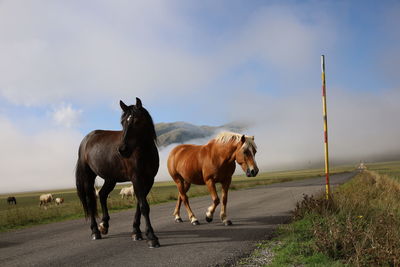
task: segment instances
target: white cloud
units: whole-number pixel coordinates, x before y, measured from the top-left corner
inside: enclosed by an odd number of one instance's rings
[[[53,112],[52,117],[56,124],[67,128],[70,128],[77,125],[79,123],[80,117],[82,110],[76,110],[72,108],[71,104],[62,104],[60,107],[56,108]]]
[[[300,18],[304,11],[284,6],[272,6],[263,8],[251,16],[235,31],[217,37],[205,34],[199,29],[193,27],[192,22],[174,2],[167,4],[163,1],[129,2],[96,2],[96,12],[89,11],[87,6],[72,1],[47,3],[43,2],[24,2],[18,1],[2,1],[0,12],[0,63],[0,94],[13,103],[24,105],[43,105],[68,99],[94,104],[100,99],[104,100],[116,95],[125,98],[139,95],[148,99],[158,99],[166,93],[182,97],[189,96],[194,92],[211,92],[215,89],[206,86],[220,77],[228,74],[235,68],[251,60],[258,59],[262,64],[287,72],[303,74],[305,69],[310,66],[310,59],[324,39],[325,44],[333,45],[335,28],[325,17],[316,17],[313,24],[305,22]],[[208,38],[205,42],[214,44],[199,52],[195,47],[199,42],[197,34],[203,38]]]

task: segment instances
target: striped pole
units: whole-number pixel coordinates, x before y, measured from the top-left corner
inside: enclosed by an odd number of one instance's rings
[[[330,195],[329,171],[329,163],[328,142],[328,135],[327,116],[327,112],[326,95],[326,91],[325,70],[325,58],[323,54],[321,57],[322,84],[322,96],[323,110],[324,130],[324,141],[325,161],[325,165],[326,185],[326,199],[329,199]]]

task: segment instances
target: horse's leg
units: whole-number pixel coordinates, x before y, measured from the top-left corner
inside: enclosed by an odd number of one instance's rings
[[[96,223],[97,209],[97,203],[95,194],[94,189],[94,183],[95,177],[93,177],[93,179],[89,181],[85,184],[85,189],[87,194],[86,196],[88,208],[89,213],[91,221],[91,225],[90,227],[92,231],[92,239],[94,240],[101,239],[101,234],[98,228],[97,221]]]
[[[177,223],[183,222],[180,216],[180,208],[182,201],[182,197],[181,199],[180,193],[178,193],[178,197],[176,207],[173,214],[175,217],[175,222],[179,222]],[[189,189],[190,189],[191,183],[184,181],[184,191],[186,194]]]
[[[200,224],[198,220],[195,216],[190,207],[188,198],[186,194],[184,181],[182,180],[184,179],[180,178],[179,181],[175,180],[176,184],[177,182],[177,187],[179,192],[179,196],[181,200],[185,205],[188,215],[189,218],[192,225],[198,225]]]
[[[229,181],[222,184],[222,203],[220,215],[221,221],[227,226],[232,225],[232,223],[231,221],[227,219],[226,208],[229,188],[231,181],[230,179]]]
[[[139,203],[139,199],[137,197],[137,202],[135,215],[134,217],[133,228],[132,239],[136,241],[143,240],[142,233],[140,229],[141,212]]]
[[[213,216],[216,208],[220,202],[216,189],[214,180],[212,178],[208,180],[207,180],[206,184],[209,191],[211,195],[213,202],[211,206],[209,207],[208,208],[206,214],[206,220],[207,222],[211,222],[213,220]]]
[[[105,183],[104,184],[99,192],[99,197],[101,205],[102,211],[103,217],[102,215],[102,220],[99,225],[99,229],[102,235],[103,234],[107,234],[108,232],[110,216],[109,215],[107,205],[107,199],[109,194],[114,188],[116,184],[116,180],[109,180],[105,179]]]
[[[134,217],[136,222],[137,218],[140,223],[140,214],[143,214],[146,224],[146,229],[145,231],[147,239],[147,242],[150,248],[154,248],[160,246],[158,239],[158,238],[154,233],[154,231],[151,225],[149,213],[150,213],[150,208],[146,197],[149,192],[151,188],[151,185],[149,188],[145,188],[145,187],[142,183],[138,182],[136,182],[135,190],[140,210],[139,218]]]

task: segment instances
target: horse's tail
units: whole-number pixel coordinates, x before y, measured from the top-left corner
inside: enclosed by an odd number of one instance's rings
[[[81,155],[79,155],[77,163],[75,172],[77,192],[83,207],[85,214],[86,218],[92,215],[97,216],[97,205],[94,184],[94,180],[96,176],[87,164],[82,159]]]

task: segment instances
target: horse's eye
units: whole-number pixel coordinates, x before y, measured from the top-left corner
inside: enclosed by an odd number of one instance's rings
[[[132,115],[129,115],[127,119],[128,123],[132,118]]]

